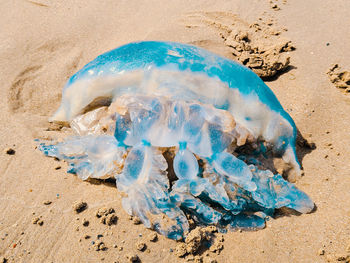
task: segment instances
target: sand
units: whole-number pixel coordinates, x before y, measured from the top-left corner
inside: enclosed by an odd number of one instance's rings
[[[343,71],[350,70],[350,22],[348,18],[350,7],[348,0],[308,0],[270,1],[260,0],[146,1],[79,1],[15,0],[1,2],[0,33],[0,150],[0,262],[128,262],[132,261],[151,262],[319,262],[347,261],[350,251],[350,148],[350,95],[332,83],[326,73],[332,64],[338,64]],[[69,128],[47,123],[47,119],[58,107],[63,85],[72,74],[99,54],[131,41],[142,40],[168,40],[195,44],[230,58],[240,60],[240,54],[236,47],[246,40],[243,31],[232,35],[238,20],[247,25],[257,24],[273,28],[281,33],[273,36],[272,44],[278,44],[282,37],[296,49],[275,53],[281,67],[267,83],[276,94],[281,103],[294,119],[300,132],[307,141],[315,144],[316,148],[305,147],[306,143],[299,143],[298,153],[304,169],[304,176],[295,183],[298,187],[308,193],[318,207],[312,214],[280,216],[270,220],[264,230],[253,232],[230,232],[221,236],[217,233],[210,234],[221,243],[219,250],[185,248],[187,255],[181,258],[175,253],[179,243],[160,236],[154,237],[154,232],[135,222],[121,207],[121,195],[112,183],[96,181],[84,182],[66,172],[66,164],[43,156],[35,147],[34,138],[62,138],[71,132]],[[255,44],[257,52],[249,53],[247,66],[268,65],[265,69],[273,67],[261,57],[261,47],[269,51],[268,44]],[[203,14],[216,14],[209,19],[222,25],[231,22],[230,30],[211,25]],[[105,207],[114,211],[101,220],[95,214]],[[77,214],[72,207],[79,202],[86,202],[86,208]],[[257,36],[249,31],[252,39]]]

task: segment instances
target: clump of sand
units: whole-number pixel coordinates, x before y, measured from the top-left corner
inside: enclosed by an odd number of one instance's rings
[[[335,64],[331,66],[327,72],[327,74],[330,80],[335,86],[336,87],[342,89],[346,92],[350,92],[350,71],[343,71],[339,65],[337,64]]]
[[[38,217],[36,217],[32,219],[32,224],[36,224],[40,226],[42,226],[44,223],[43,219],[42,221],[42,216]]]
[[[15,155],[16,151],[15,150],[11,148],[6,148],[8,149],[5,149],[6,154],[11,155]]]
[[[344,262],[349,263],[350,261],[350,241],[345,250],[345,252],[336,254],[327,254],[326,256],[326,252],[324,249],[320,249],[318,254],[321,256],[325,256],[326,260],[329,262]]]
[[[214,32],[220,35],[225,45],[229,48],[233,58],[251,69],[263,79],[270,79],[288,69],[290,65],[290,57],[289,52],[295,49],[290,40],[280,36],[286,30],[275,26],[275,22],[272,18],[264,19],[261,17],[255,22],[251,24],[241,19],[237,16],[233,14],[224,12],[200,12],[190,14],[188,17],[187,27],[195,27],[206,26],[214,29]],[[192,25],[194,22],[195,26]]]
[[[134,254],[129,254],[131,255],[127,255],[126,258],[129,260],[127,261],[133,263],[137,262],[140,262],[138,255]]]
[[[271,0],[269,1],[270,7],[271,9],[275,11],[277,11],[281,10],[279,3],[280,5],[280,1],[276,0]],[[287,0],[283,0],[282,3],[285,4],[287,3]]]
[[[82,212],[87,209],[88,206],[86,202],[80,201],[75,203],[74,203],[72,207],[75,212],[76,213],[78,214]]]
[[[95,242],[94,247],[95,251],[106,251],[108,249],[104,243],[105,242],[100,241],[96,243]]]
[[[99,218],[101,223],[110,226],[116,224],[117,224],[118,218],[115,213],[115,211],[114,209],[110,207],[111,208],[102,207],[104,208],[100,208],[96,213],[96,217]]]
[[[181,243],[176,247],[175,252],[176,255],[181,258],[186,257],[187,259],[202,260],[202,257],[200,257],[201,252],[206,251],[209,247],[209,251],[219,254],[223,247],[223,242],[224,240],[222,235],[216,235],[217,228],[213,226],[209,226],[204,228],[200,227],[197,227],[190,232],[187,236],[184,243]]]

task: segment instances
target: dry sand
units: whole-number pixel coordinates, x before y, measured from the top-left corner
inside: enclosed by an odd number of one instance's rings
[[[346,261],[347,247],[350,243],[350,94],[337,89],[325,73],[334,62],[345,70],[350,68],[350,2],[346,0],[294,0],[284,1],[246,0],[162,1],[94,1],[2,0],[0,6],[0,104],[1,108],[0,123],[0,262],[126,262],[137,258],[144,262],[181,262],[185,261],[224,262],[307,262]],[[131,220],[121,207],[121,195],[110,182],[83,182],[73,175],[66,175],[66,164],[43,156],[35,147],[34,138],[61,138],[71,131],[48,123],[47,119],[59,105],[61,90],[68,77],[98,55],[125,43],[138,40],[168,40],[196,44],[228,57],[240,60],[242,52],[232,49],[245,43],[244,33],[233,35],[237,16],[246,25],[272,21],[281,32],[273,43],[278,43],[280,35],[289,40],[297,50],[287,52],[289,66],[284,73],[267,83],[294,119],[302,135],[317,146],[314,150],[299,147],[298,152],[304,168],[304,176],[295,184],[312,197],[318,208],[313,214],[284,216],[268,221],[266,229],[255,232],[231,232],[222,236],[214,235],[221,243],[219,250],[198,250],[199,256],[178,257],[176,251],[178,243],[154,234],[135,219]],[[240,61],[268,70],[271,56],[265,57],[257,52],[268,45],[252,44],[255,49]],[[277,53],[277,62],[286,63],[286,59]],[[81,210],[81,201],[88,205]],[[102,220],[95,215],[103,212]],[[231,28],[222,27],[228,24]]]

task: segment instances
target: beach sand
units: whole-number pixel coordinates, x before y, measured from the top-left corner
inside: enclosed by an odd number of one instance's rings
[[[346,261],[350,237],[350,95],[330,81],[326,73],[332,64],[337,63],[344,70],[350,70],[350,4],[348,0],[302,0],[274,1],[256,0],[150,1],[82,1],[15,0],[0,2],[0,150],[0,262],[130,262],[136,255],[143,262],[183,262],[187,261],[220,262],[307,262]],[[48,118],[59,106],[63,85],[72,74],[100,54],[129,42],[141,40],[166,40],[195,44],[232,59],[244,61],[240,52],[235,57],[228,36],[238,25],[243,31],[257,20],[259,26],[276,27],[277,35],[271,33],[272,39],[286,38],[296,48],[271,58],[286,64],[286,70],[266,82],[295,121],[302,136],[310,143],[314,143],[316,148],[301,145],[298,151],[305,175],[295,183],[314,200],[317,210],[310,214],[282,216],[268,221],[266,229],[254,232],[238,231],[216,236],[223,248],[200,251],[180,259],[175,252],[179,243],[159,235],[155,241],[153,232],[129,217],[121,206],[121,194],[112,183],[97,181],[85,182],[66,172],[67,164],[44,157],[36,148],[34,138],[46,139],[61,138],[70,133],[70,129],[47,123]],[[96,217],[97,211],[104,207],[109,209],[99,213],[100,217]],[[264,63],[269,66],[269,56]]]

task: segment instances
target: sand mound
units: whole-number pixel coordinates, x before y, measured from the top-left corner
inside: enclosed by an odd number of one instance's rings
[[[291,42],[287,39],[280,36],[283,30],[273,26],[275,22],[272,18],[264,20],[261,16],[257,22],[250,24],[233,14],[224,12],[196,12],[188,15],[184,20],[186,27],[190,28],[209,27],[213,29],[215,33],[220,35],[225,45],[229,48],[233,58],[251,69],[263,79],[269,79],[285,71],[290,66],[290,59],[289,52],[295,49]],[[194,44],[207,46],[208,43],[201,41],[196,41]]]

